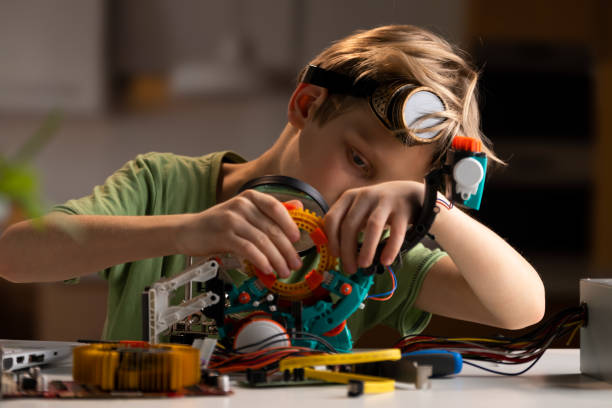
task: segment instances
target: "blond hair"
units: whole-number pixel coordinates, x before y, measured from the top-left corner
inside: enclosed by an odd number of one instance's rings
[[[367,30],[360,30],[345,38],[335,42],[312,60],[309,64],[350,76],[356,82],[363,79],[373,80],[381,83],[393,83],[402,82],[429,87],[441,97],[446,107],[446,111],[434,115],[445,119],[438,127],[442,133],[436,142],[437,151],[434,157],[434,162],[445,152],[454,136],[459,134],[475,138],[483,142],[483,150],[489,158],[498,163],[503,163],[493,152],[490,141],[480,131],[480,117],[476,95],[478,74],[467,61],[463,53],[438,36],[426,30],[410,25],[390,25]],[[356,98],[341,94],[330,94],[315,113],[315,119],[320,126],[354,106]],[[304,69],[300,74],[299,79],[304,75]]]

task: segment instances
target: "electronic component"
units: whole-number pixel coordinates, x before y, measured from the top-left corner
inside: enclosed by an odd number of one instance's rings
[[[176,397],[183,396],[212,396],[229,395],[233,393],[229,388],[229,378],[226,376],[222,376],[212,385],[201,383],[186,387],[178,391],[166,392],[122,391],[105,391],[97,387],[82,385],[73,381],[49,381],[47,387],[46,391],[42,391],[25,389],[21,389],[16,379],[12,378],[16,374],[8,373],[11,377],[9,386],[5,389],[3,397],[7,399],[22,398],[43,398],[52,399],[56,398],[67,399],[78,399],[82,398],[89,399],[98,398],[102,399],[117,398],[123,399]]]
[[[75,382],[85,385],[98,387],[104,391],[128,391],[161,392],[178,391],[183,388],[197,384],[200,379],[200,367],[199,350],[189,346],[172,344],[154,345],[143,342],[120,342],[118,343],[103,343],[80,346],[73,349],[73,378]]]
[[[580,279],[580,301],[585,304],[588,311],[588,318],[587,323],[583,325],[580,331],[580,371],[584,374],[612,383],[612,326],[609,321],[612,315],[612,279]]]
[[[72,342],[46,341],[32,340],[22,340],[0,339],[0,346],[4,352],[0,359],[3,371],[8,371],[21,370],[38,365],[47,364],[60,361],[70,356],[72,351],[72,348],[79,344]]]
[[[452,189],[452,197],[453,201],[466,207],[478,210],[480,207],[484,186],[487,164],[487,159],[486,154],[482,152],[482,143],[476,139],[463,136],[454,136],[452,143],[452,148],[449,149],[447,163],[451,163],[449,167],[452,168],[452,178],[455,183],[451,183]]]

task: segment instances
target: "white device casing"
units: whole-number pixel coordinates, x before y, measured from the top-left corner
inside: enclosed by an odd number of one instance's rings
[[[484,169],[479,161],[471,157],[460,159],[453,168],[453,177],[456,183],[456,192],[460,194],[463,200],[467,200],[472,195],[477,193],[478,187],[484,176]]]
[[[270,319],[255,319],[248,322],[240,328],[235,338],[234,345],[234,349],[244,352],[251,352],[259,350],[262,347],[287,347],[292,346],[285,328],[277,322]],[[265,339],[270,339],[269,344]],[[251,347],[245,347],[251,345]]]

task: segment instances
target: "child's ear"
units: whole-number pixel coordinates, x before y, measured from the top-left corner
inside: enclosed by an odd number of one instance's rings
[[[327,96],[327,89],[314,85],[304,83],[300,83],[293,93],[290,99],[288,109],[288,120],[293,126],[299,129],[303,128],[307,120],[312,118],[312,116],[316,110],[324,101]]]

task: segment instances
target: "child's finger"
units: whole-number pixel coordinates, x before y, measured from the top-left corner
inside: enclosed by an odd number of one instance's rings
[[[233,254],[250,261],[256,268],[266,274],[274,274],[274,269],[267,258],[252,241],[235,235],[235,241],[232,247]]]
[[[390,211],[390,209],[385,207],[379,206],[369,215],[364,232],[364,239],[358,257],[358,266],[364,268],[372,264],[376,249],[388,220]]]
[[[271,273],[275,270],[279,276],[285,277],[290,274],[289,266],[280,251],[268,236],[268,235],[248,222],[244,222],[244,224],[237,230],[235,232],[239,237],[249,241],[264,255],[272,267],[272,270],[263,271],[266,273]]]
[[[363,200],[354,200],[342,222],[340,229],[340,253],[344,271],[351,275],[357,271],[357,259],[358,235],[364,225],[364,221],[367,215],[370,211],[370,203]]]
[[[280,201],[270,195],[251,190],[248,190],[242,193],[254,203],[260,211],[276,222],[280,227],[288,238],[293,242],[299,241],[300,233],[299,229],[289,214],[287,210]]]
[[[406,214],[400,213],[402,214],[392,214],[389,221],[391,228],[390,235],[381,254],[380,261],[383,265],[389,265],[393,263],[399,252],[405,236],[408,225],[408,218]]]
[[[328,250],[333,257],[340,257],[340,226],[345,216],[347,211],[352,203],[352,196],[345,193],[334,203],[323,219],[324,226],[324,230],[328,240]]]
[[[272,219],[255,207],[253,211],[249,211],[246,216],[248,222],[252,224],[256,228],[264,233],[279,251],[290,269],[298,269],[301,265],[301,259],[292,243],[278,224]],[[285,274],[284,272],[279,270],[279,275],[286,277],[289,273]]]

